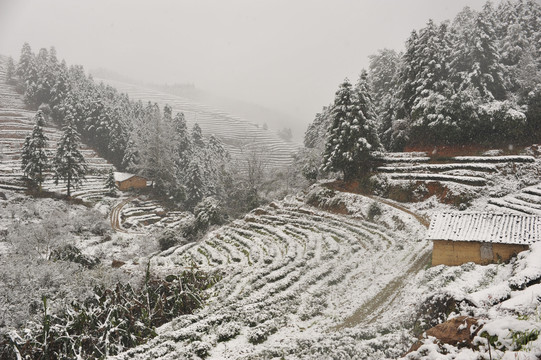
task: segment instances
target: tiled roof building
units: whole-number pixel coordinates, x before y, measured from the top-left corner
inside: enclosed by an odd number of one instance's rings
[[[476,213],[441,213],[434,216],[428,230],[427,239],[433,241],[433,248],[432,265],[458,265],[472,261],[480,264],[484,264],[502,261],[507,261],[514,255],[521,251],[527,250],[530,244],[541,240],[541,216],[510,214]]]

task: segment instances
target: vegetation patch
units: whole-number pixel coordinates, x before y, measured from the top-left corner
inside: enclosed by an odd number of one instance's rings
[[[148,266],[144,282],[140,287],[134,287],[129,284],[118,283],[112,288],[97,286],[86,300],[69,304],[61,311],[50,313],[47,297],[42,297],[43,317],[41,323],[30,323],[28,327],[22,331],[12,331],[8,335],[4,334],[0,340],[0,358],[8,360],[21,358],[44,359],[62,359],[67,358],[94,359],[114,355],[145,342],[156,335],[155,328],[180,315],[188,314],[201,307],[208,295],[205,291],[220,279],[219,274],[210,274],[199,271],[185,271],[177,275],[170,275],[162,279],[151,275]]]

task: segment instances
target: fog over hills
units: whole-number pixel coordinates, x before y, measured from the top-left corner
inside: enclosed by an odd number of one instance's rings
[[[251,102],[242,100],[232,97],[222,96],[208,90],[199,88],[197,84],[189,83],[167,83],[163,84],[152,82],[145,82],[134,79],[104,68],[91,69],[90,72],[94,77],[104,79],[114,80],[141,86],[192,100],[198,103],[222,110],[232,115],[238,116],[257,124],[262,127],[266,124],[269,129],[273,131],[277,131],[287,128],[291,129],[293,142],[301,143],[308,124],[313,118],[298,118],[272,108]]]

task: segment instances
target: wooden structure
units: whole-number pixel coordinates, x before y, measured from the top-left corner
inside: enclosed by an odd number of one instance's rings
[[[123,191],[135,189],[143,189],[147,187],[147,179],[143,177],[134,174],[118,172],[114,172],[115,183],[119,190]]]
[[[522,251],[529,249],[530,244],[541,240],[541,216],[527,215],[480,213],[441,213],[435,215],[432,220],[426,238],[433,241],[432,266],[443,264],[451,266],[460,265],[469,262],[474,262],[478,264],[484,264],[508,261],[512,257]]]

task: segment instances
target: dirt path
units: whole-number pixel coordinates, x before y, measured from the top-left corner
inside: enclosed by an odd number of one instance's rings
[[[125,205],[134,199],[135,199],[135,197],[131,197],[131,198],[124,200],[113,207],[111,211],[110,218],[111,225],[113,229],[117,232],[127,233],[131,233],[121,227],[121,219],[120,217],[122,209]]]
[[[423,252],[419,255],[405,273],[395,278],[391,281],[373,297],[367,301],[349,317],[341,323],[331,329],[336,330],[341,330],[345,328],[353,327],[362,323],[371,323],[377,320],[399,297],[401,290],[406,286],[409,279],[420,271],[430,262],[431,256],[431,251],[429,245]],[[419,215],[404,207],[389,201],[373,196],[367,196],[375,200],[381,202],[413,216],[424,226],[428,228],[430,224],[427,219]]]
[[[426,218],[418,214],[413,212],[405,207],[402,206],[388,200],[378,197],[371,195],[364,195],[372,199],[383,203],[393,207],[399,210],[411,215],[417,219],[421,224],[427,228],[429,228],[430,224],[430,221]]]
[[[373,297],[366,302],[363,306],[356,310],[354,314],[347,318],[340,324],[334,327],[333,330],[341,330],[345,328],[353,327],[362,323],[371,323],[378,319],[398,298],[401,290],[407,285],[407,280],[424,268],[431,258],[431,253],[430,249],[426,249],[414,262],[407,272],[397,277],[390,282]]]

